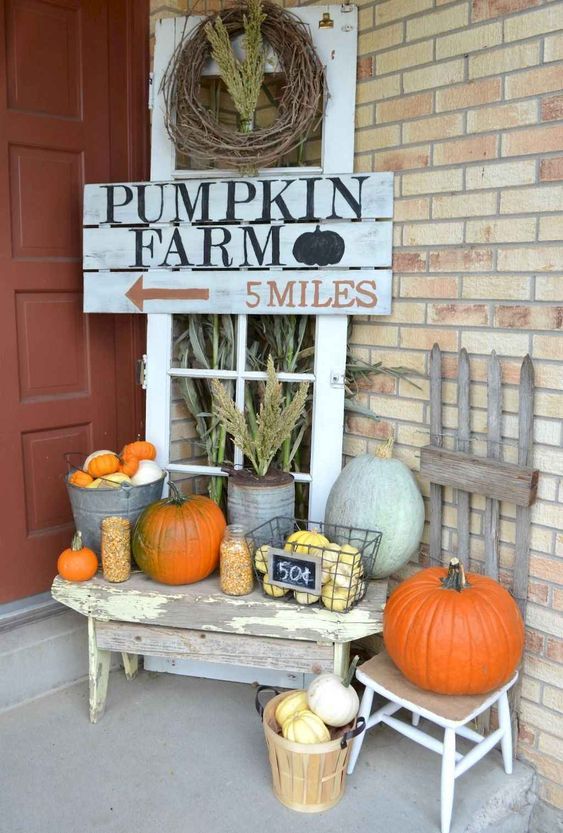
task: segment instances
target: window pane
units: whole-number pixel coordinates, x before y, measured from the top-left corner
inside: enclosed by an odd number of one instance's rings
[[[176,368],[223,369],[234,370],[236,366],[236,344],[237,316],[229,315],[178,314],[173,316],[173,335],[172,366]]]
[[[310,385],[304,413],[299,419],[290,436],[283,443],[280,449],[274,456],[272,465],[284,471],[308,473],[310,464],[310,443],[312,396],[312,385]],[[251,436],[256,436],[259,431],[257,416],[264,398],[264,382],[247,382],[245,386],[245,410],[246,420]],[[298,389],[298,384],[292,383],[282,383],[282,408],[285,409],[291,401]],[[277,421],[268,425],[267,419],[263,418],[264,434],[271,436],[279,425]],[[263,440],[259,445],[264,446]],[[250,464],[245,460],[245,465]]]
[[[170,476],[171,479],[182,493],[188,495],[193,494],[208,495],[209,484],[210,478],[206,476],[196,475],[197,476],[176,472],[172,472]]]
[[[247,369],[265,371],[268,355],[272,355],[277,372],[312,373],[314,364],[314,346],[315,316],[280,315],[264,316],[248,316],[247,333]]]
[[[238,117],[231,98],[221,78],[214,76],[201,77],[200,100],[204,107],[212,112],[219,123],[233,130],[237,130]],[[302,142],[292,151],[276,163],[276,167],[312,166],[321,167],[322,131],[322,105],[309,135],[302,137]],[[255,130],[269,128],[275,121],[278,111],[278,103],[285,85],[285,77],[279,73],[266,75],[258,101],[255,118]],[[224,168],[220,161],[216,164],[207,159],[196,154],[184,154],[176,152],[176,170],[204,171],[216,168]]]

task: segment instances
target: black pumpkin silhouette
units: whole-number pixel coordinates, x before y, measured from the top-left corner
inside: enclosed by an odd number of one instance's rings
[[[293,256],[299,262],[309,266],[325,266],[339,263],[344,255],[345,243],[342,237],[334,231],[329,230],[321,231],[318,224],[315,231],[301,234],[295,241],[293,248]]]

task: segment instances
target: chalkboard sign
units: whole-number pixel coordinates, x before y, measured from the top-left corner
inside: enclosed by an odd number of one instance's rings
[[[268,581],[273,585],[309,593],[317,596],[321,594],[322,558],[311,555],[304,555],[270,547],[268,554]]]

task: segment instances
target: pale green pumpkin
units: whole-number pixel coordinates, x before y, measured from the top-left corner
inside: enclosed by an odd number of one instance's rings
[[[373,579],[387,577],[407,562],[419,546],[424,524],[424,503],[413,474],[403,462],[392,458],[392,439],[377,449],[375,455],[366,454],[358,456],[345,466],[332,488],[327,501],[325,520],[326,525],[344,525],[359,529],[369,529],[382,531],[382,538],[372,574]],[[346,543],[344,538],[337,543]]]

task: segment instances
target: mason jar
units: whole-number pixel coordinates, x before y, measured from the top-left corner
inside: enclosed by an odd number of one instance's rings
[[[240,596],[249,594],[253,588],[254,580],[251,550],[244,534],[244,528],[240,525],[228,525],[225,530],[220,549],[220,585],[223,592],[228,595]]]

